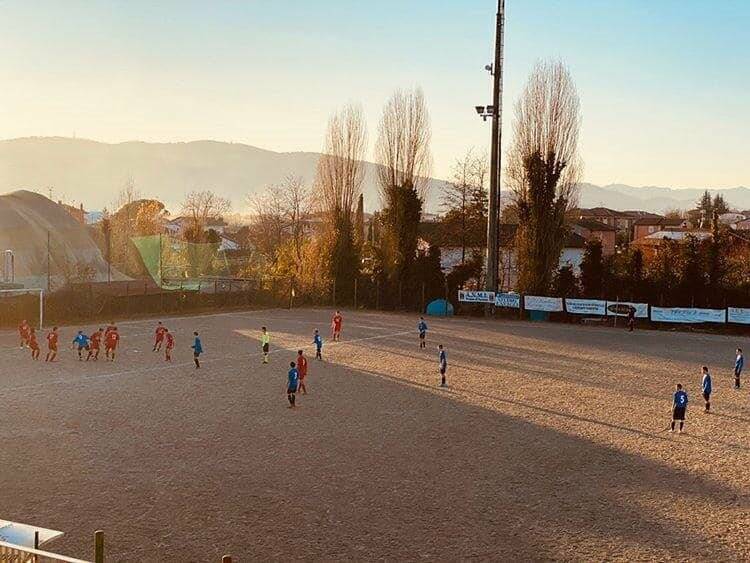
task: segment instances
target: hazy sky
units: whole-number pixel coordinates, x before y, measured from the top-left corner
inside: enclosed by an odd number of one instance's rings
[[[485,149],[490,127],[475,116],[473,105],[490,102],[490,79],[483,67],[492,58],[495,3],[491,0],[381,0],[363,3],[354,0],[136,1],[56,1],[0,0],[0,138],[40,135],[77,136],[112,142],[127,140],[163,141],[209,139],[242,142],[279,151],[319,151],[328,114],[347,101],[361,101],[369,120],[370,146],[374,144],[378,117],[384,101],[395,88],[422,85],[432,116],[434,175],[447,176],[454,159],[471,146]],[[750,126],[750,2],[744,0],[507,0],[505,107],[505,140],[509,139],[513,104],[536,59],[558,57],[568,63],[579,88],[583,115],[581,147],[587,182],[688,187],[750,185],[747,149]]]

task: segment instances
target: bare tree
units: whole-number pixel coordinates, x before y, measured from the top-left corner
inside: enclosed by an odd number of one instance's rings
[[[262,195],[248,197],[248,203],[253,212],[253,217],[250,227],[249,238],[256,250],[274,265],[277,261],[279,250],[291,240],[295,261],[299,264],[302,260],[307,226],[310,218],[312,202],[310,191],[301,178],[289,175],[278,185],[267,187]]]
[[[327,234],[329,249],[329,274],[335,285],[339,295],[348,296],[353,289],[354,273],[358,272],[359,257],[355,241],[354,224],[355,204],[359,198],[364,177],[363,161],[365,154],[367,139],[366,125],[361,107],[349,104],[329,119],[322,155],[318,163],[316,178],[316,187],[320,195],[322,209],[328,216],[330,229]]]
[[[279,186],[268,186],[263,193],[247,197],[248,204],[252,211],[252,218],[250,226],[249,238],[254,248],[273,264],[276,260],[276,253],[287,238],[288,233],[287,226],[287,219],[284,209],[284,198]]]
[[[486,244],[487,199],[486,182],[488,168],[486,155],[477,156],[470,148],[463,157],[456,160],[453,169],[453,179],[443,187],[442,204],[445,214],[441,221],[441,243],[452,246],[459,245],[462,250],[461,264],[465,264],[467,247],[480,247]]]
[[[363,161],[365,154],[367,139],[366,125],[361,107],[354,105],[348,105],[329,119],[322,155],[318,163],[316,179],[316,188],[320,191],[322,208],[333,215],[345,214],[350,215],[354,212],[354,204],[360,193],[364,175]]]
[[[557,267],[566,232],[565,215],[577,202],[577,188],[582,166],[578,154],[578,138],[581,119],[579,99],[569,70],[562,62],[539,62],[533,71],[515,108],[514,138],[508,153],[506,182],[512,191],[519,218],[519,228],[516,240],[519,264],[519,290],[529,293],[547,292]]]
[[[205,242],[206,230],[209,220],[222,218],[224,214],[231,209],[231,204],[229,200],[221,197],[209,190],[191,191],[186,197],[182,205],[182,212],[189,220],[189,224],[185,232],[186,238],[192,242]]]
[[[384,204],[388,202],[387,190],[392,187],[413,187],[422,199],[426,196],[427,180],[432,165],[430,150],[431,132],[429,114],[421,87],[411,91],[397,90],[385,105],[379,127],[376,148],[376,159],[381,166],[378,171],[381,194]]]
[[[376,158],[380,166],[378,172],[380,193],[383,205],[382,222],[382,244],[381,248],[383,269],[391,285],[390,293],[393,298],[398,290],[397,304],[401,306],[403,290],[407,290],[417,249],[418,232],[431,162],[430,141],[431,136],[428,112],[422,91],[418,88],[410,92],[396,91],[386,104],[380,122],[376,147]]]

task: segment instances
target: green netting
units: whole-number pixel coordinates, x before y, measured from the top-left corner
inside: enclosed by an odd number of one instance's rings
[[[218,277],[228,277],[230,273],[229,265],[224,251],[220,249],[220,243],[192,243],[176,238],[162,235],[135,237],[131,239],[139,253],[144,264],[149,274],[156,284],[166,289],[198,289],[203,280]]]

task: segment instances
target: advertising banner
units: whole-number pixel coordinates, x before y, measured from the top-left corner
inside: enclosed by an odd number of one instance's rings
[[[635,318],[649,318],[648,309],[648,304],[646,303],[623,302],[607,301],[607,315],[612,316],[627,316],[631,307],[635,309]]]
[[[497,293],[495,296],[495,306],[500,307],[514,308],[516,309],[520,308],[520,295],[512,293]]]
[[[732,323],[745,324],[750,324],[750,309],[746,308],[740,308],[728,307],[728,322]]]
[[[459,302],[480,303],[489,303],[491,304],[495,302],[495,293],[486,291],[467,291],[459,290]]]
[[[594,315],[599,315],[604,316],[606,313],[606,301],[602,300],[574,299],[567,299],[566,297],[565,302],[566,311],[573,314]]]
[[[687,323],[726,323],[726,311],[722,309],[674,308],[651,307],[651,320],[658,322]]]
[[[559,312],[563,312],[563,299],[561,298],[534,296],[524,296],[524,309],[532,311]]]

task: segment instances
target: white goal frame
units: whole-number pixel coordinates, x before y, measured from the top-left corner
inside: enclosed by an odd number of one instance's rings
[[[42,330],[44,326],[45,313],[45,290],[40,288],[21,288],[17,289],[0,289],[0,299],[4,296],[22,295],[29,294],[34,294],[38,293],[38,304],[39,312],[38,319],[39,325],[39,330]],[[2,304],[1,299],[0,304]]]

